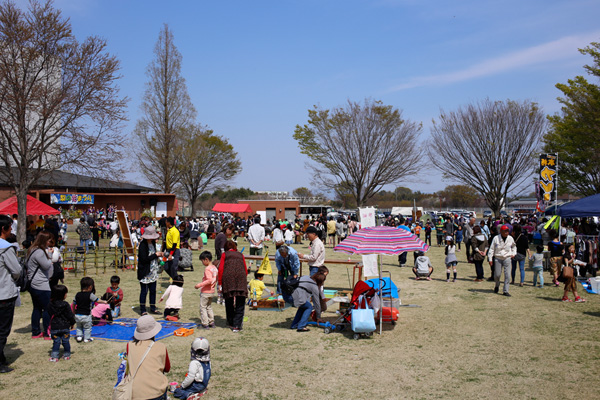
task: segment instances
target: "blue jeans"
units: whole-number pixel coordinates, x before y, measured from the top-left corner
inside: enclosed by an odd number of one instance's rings
[[[89,246],[89,240],[86,240],[80,239],[80,247],[82,247],[84,248],[86,253],[88,252]]]
[[[309,271],[310,275],[311,276],[317,273],[319,268],[320,267],[309,267]]]
[[[303,305],[299,307],[295,316],[292,322],[291,329],[302,329],[306,327],[308,323],[310,315],[313,309],[312,305],[311,305],[310,301],[306,301]]]
[[[45,291],[32,288],[29,290],[33,304],[33,308],[31,316],[32,336],[36,336],[42,333],[47,334],[50,321],[50,317],[47,310],[50,300],[51,291]],[[40,328],[40,317],[43,322],[43,332]]]
[[[185,388],[178,388],[173,392],[174,397],[182,399],[187,399],[190,395],[204,391],[206,389],[206,385],[202,382],[200,382],[194,381],[190,386],[184,389]]]
[[[516,275],[516,268],[518,262],[520,273],[520,283],[524,283],[525,275],[525,261],[524,259],[519,261],[518,261],[514,259],[511,260],[512,266],[512,272],[511,274],[513,283]]]
[[[538,276],[539,276],[540,286],[541,287],[545,286],[544,285],[543,271],[543,267],[534,267],[533,270],[534,274],[533,279],[533,286],[536,286]]]
[[[79,338],[84,338],[85,341],[91,338],[92,320],[92,315],[85,315],[75,314],[76,326],[76,336]]]
[[[62,343],[64,350],[64,357],[71,357],[71,351],[69,339],[70,337],[70,331],[67,329],[63,329],[61,330],[51,330],[51,337],[53,341],[53,345],[51,355],[52,358],[59,358],[59,352],[60,346]]]
[[[165,389],[165,393],[164,393],[157,397],[152,399],[148,399],[151,400],[167,400],[167,392]]]

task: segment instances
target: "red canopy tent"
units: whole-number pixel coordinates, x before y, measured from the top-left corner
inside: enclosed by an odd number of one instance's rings
[[[245,203],[216,203],[212,210],[216,212],[239,213],[252,213],[252,210],[249,204]]]
[[[52,215],[59,214],[59,211],[53,208],[31,196],[27,194],[27,202],[26,215]],[[18,197],[14,196],[0,203],[0,214],[7,215],[18,214],[18,207],[17,198]]]

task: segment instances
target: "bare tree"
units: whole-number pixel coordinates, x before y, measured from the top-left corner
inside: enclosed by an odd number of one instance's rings
[[[224,138],[213,134],[213,131],[197,125],[193,125],[186,128],[183,137],[183,147],[180,153],[179,178],[181,189],[185,194],[191,205],[191,215],[195,216],[196,201],[206,189],[229,181],[241,171],[241,163],[238,159],[232,145]]]
[[[298,198],[301,204],[305,204],[307,205],[324,203],[326,196],[322,193],[313,193],[309,188],[303,187],[298,187],[292,191],[292,196]]]
[[[138,157],[142,172],[150,182],[165,193],[172,193],[179,180],[179,162],[181,158],[179,153],[183,148],[183,135],[186,127],[192,123],[196,114],[195,109],[191,102],[185,81],[181,74],[181,64],[182,56],[175,46],[173,34],[166,23],[159,35],[154,51],[155,57],[148,67],[146,73],[149,80],[146,85],[146,89],[141,107],[143,114],[142,118],[138,120],[134,131],[141,149]]]
[[[308,125],[296,126],[294,137],[298,142],[301,151],[314,161],[308,167],[315,171],[313,183],[334,191],[342,181],[351,192],[358,206],[364,205],[366,201],[388,184],[395,183],[417,172],[420,166],[420,151],[416,143],[421,131],[421,125],[402,118],[402,112],[380,102],[366,99],[364,104],[348,101],[346,107],[327,110],[316,107],[309,111]]]
[[[431,137],[427,151],[432,164],[443,172],[444,176],[475,188],[486,200],[487,204],[498,217],[509,192],[521,187],[531,175],[540,141],[546,125],[546,118],[535,102],[528,101],[518,102],[509,100],[505,101],[486,100],[460,108],[456,111],[447,113],[442,110],[438,121],[434,121],[431,131]]]
[[[18,241],[25,239],[26,217],[26,194],[39,179],[58,169],[69,169],[74,172],[87,172],[97,176],[100,171],[114,175],[120,172],[118,156],[122,139],[120,132],[125,116],[126,99],[119,97],[118,82],[120,65],[118,60],[106,52],[106,41],[97,37],[88,37],[80,44],[73,35],[70,24],[50,1],[43,4],[31,1],[27,10],[21,10],[12,2],[0,3],[0,118],[0,172],[15,191],[18,199]]]

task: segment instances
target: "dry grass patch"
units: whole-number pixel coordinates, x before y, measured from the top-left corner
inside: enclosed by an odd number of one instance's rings
[[[241,333],[235,334],[225,327],[224,307],[214,304],[218,328],[196,333],[208,338],[211,344],[213,371],[207,399],[287,399],[308,398],[331,399],[370,398],[399,399],[490,399],[507,398],[530,399],[595,399],[599,380],[596,371],[600,357],[600,345],[597,335],[600,319],[600,302],[597,295],[587,295],[587,304],[560,303],[562,288],[547,287],[538,289],[531,286],[532,272],[528,269],[526,287],[511,287],[512,298],[495,295],[490,282],[474,283],[474,265],[461,262],[458,267],[458,282],[446,283],[443,262],[443,248],[433,247],[429,253],[435,268],[434,281],[414,281],[410,268],[398,268],[395,257],[384,257],[384,269],[391,271],[394,282],[400,287],[402,304],[418,304],[421,308],[400,308],[400,322],[394,327],[386,324],[383,335],[355,341],[349,332],[326,335],[319,328],[303,334],[287,329],[297,309],[291,308],[282,312],[246,311],[248,318]],[[18,308],[6,352],[15,372],[0,376],[0,397],[5,398],[61,399],[67,396],[84,396],[88,399],[108,399],[115,381],[118,361],[117,354],[125,349],[125,343],[98,341],[81,345],[71,340],[73,355],[70,361],[48,362],[52,342],[30,339],[31,298],[25,295],[22,307]],[[168,349],[172,365],[169,380],[181,381],[187,370],[191,338],[172,337],[163,340]],[[183,320],[199,323],[199,292],[193,289],[193,284],[201,280],[203,270],[195,252],[195,272],[185,272]],[[137,317],[139,287],[134,271],[119,272],[124,292],[123,317]],[[326,285],[332,288],[349,288],[347,266],[331,265]],[[80,275],[66,274],[70,300],[78,290]],[[108,286],[111,273],[92,275],[100,293]],[[348,257],[327,248],[327,258],[344,259]],[[334,310],[329,310],[323,315],[332,321],[336,316]],[[159,289],[163,292],[169,282],[162,276]],[[272,288],[271,278],[265,276],[265,282]],[[297,246],[306,252],[307,245]],[[464,252],[458,258],[464,260]]]

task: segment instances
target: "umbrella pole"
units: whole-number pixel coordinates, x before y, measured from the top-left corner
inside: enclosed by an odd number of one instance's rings
[[[382,260],[382,256],[380,253],[379,255],[378,271],[379,275],[378,288],[378,293],[380,301],[381,306],[379,311],[380,317],[379,334],[381,335],[382,333],[383,317],[383,308],[382,287],[382,281],[381,283],[382,275],[381,268]]]

